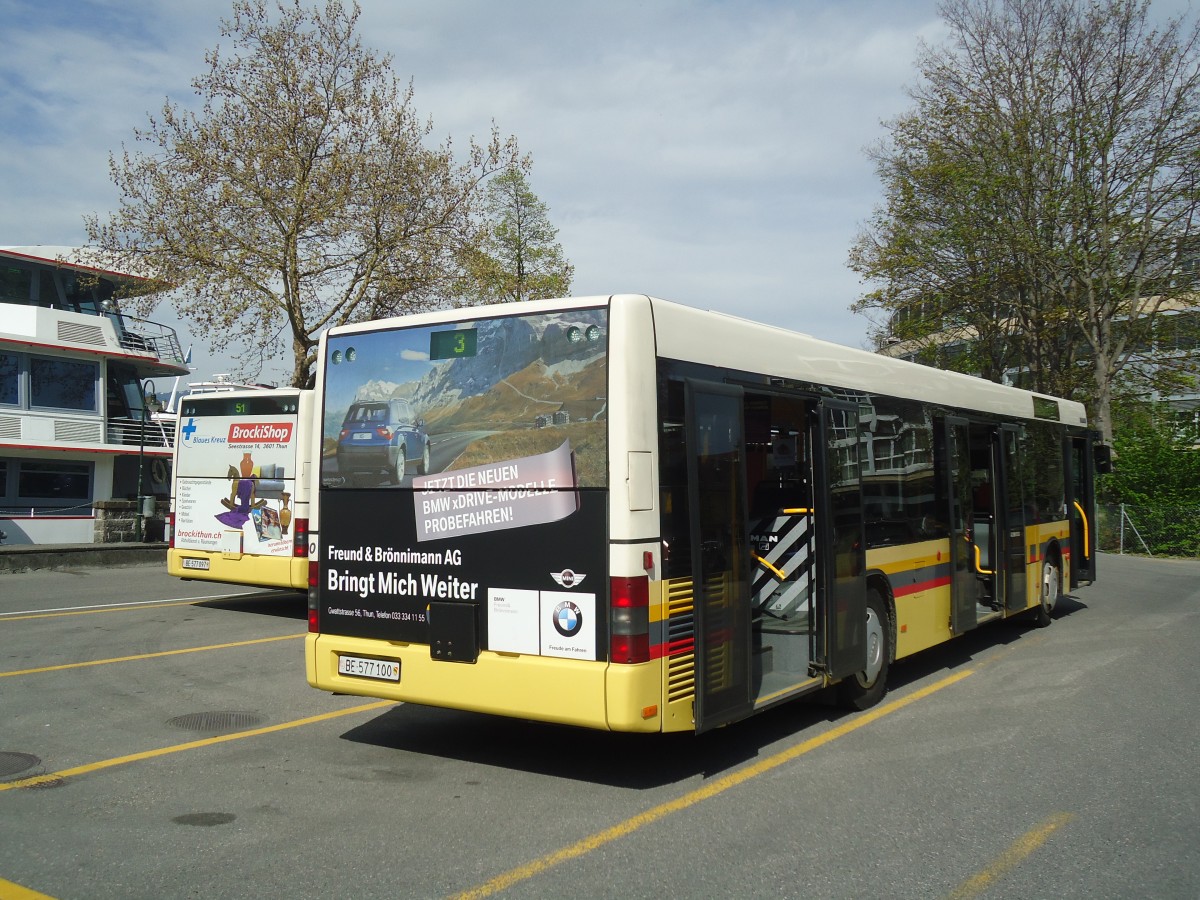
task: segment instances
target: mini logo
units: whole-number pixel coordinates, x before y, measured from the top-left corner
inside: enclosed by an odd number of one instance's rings
[[[554,608],[552,619],[554,626],[559,633],[565,637],[572,637],[579,633],[583,623],[581,611],[577,605],[570,601],[563,601]]]
[[[565,569],[558,573],[552,572],[551,576],[556,583],[561,586],[569,589],[582,584],[587,575],[576,573],[569,569]]]

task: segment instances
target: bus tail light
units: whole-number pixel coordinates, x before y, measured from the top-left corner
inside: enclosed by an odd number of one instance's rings
[[[310,559],[308,565],[308,590],[307,594],[308,616],[308,632],[313,633],[319,633],[318,610],[318,599],[319,565],[318,560]]]
[[[308,556],[308,518],[299,518],[294,520],[292,524],[293,530],[293,556],[296,558],[304,558]]]
[[[649,580],[647,576],[610,578],[611,618],[610,658],[613,663],[631,664],[650,661],[649,632]]]
[[[168,546],[171,550],[175,548],[175,514],[173,511],[168,513],[167,520],[167,528]]]

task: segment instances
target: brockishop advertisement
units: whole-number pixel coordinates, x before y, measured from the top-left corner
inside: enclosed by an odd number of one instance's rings
[[[291,556],[293,536],[290,532],[297,452],[296,421],[276,414],[268,417],[240,416],[188,417],[180,423],[177,459],[174,538],[177,549],[279,556]]]

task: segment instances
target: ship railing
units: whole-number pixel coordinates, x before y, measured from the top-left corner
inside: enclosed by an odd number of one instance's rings
[[[150,353],[160,360],[180,364],[184,362],[184,356],[176,332],[169,327],[147,320],[124,314],[115,314],[119,340],[122,348],[139,353]]]
[[[107,443],[129,446],[162,447],[174,447],[176,422],[173,418],[154,419],[147,417],[144,422],[141,418],[125,417],[109,417],[107,421]]]

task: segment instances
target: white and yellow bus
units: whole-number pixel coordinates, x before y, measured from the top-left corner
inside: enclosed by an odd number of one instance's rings
[[[448,311],[335,328],[322,338],[316,384],[324,427],[312,450],[321,455],[321,486],[312,508],[307,679],[319,689],[618,731],[704,731],[823,688],[834,688],[845,705],[864,709],[883,696],[890,664],[989,622],[1020,615],[1046,625],[1065,586],[1094,579],[1093,440],[1080,404],[850,349],[773,327],[640,295],[538,301]],[[406,412],[404,466],[382,460],[372,479],[344,466],[356,440],[345,425],[362,405],[400,402]]]
[[[180,578],[301,590],[308,587],[308,532],[312,435],[315,428],[313,391],[285,388],[204,393],[186,396],[180,404],[172,475],[169,549],[167,556],[169,573]]]

